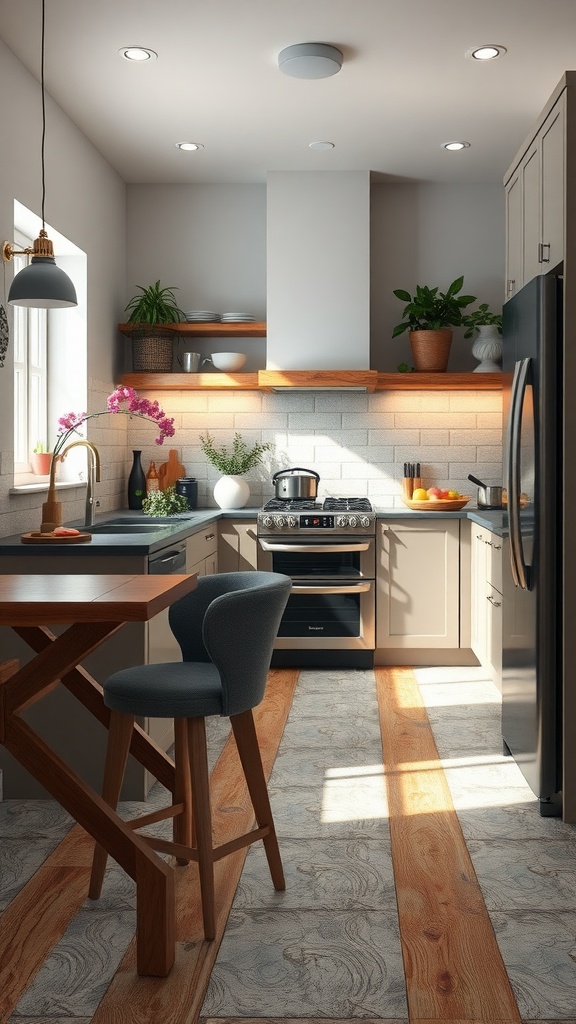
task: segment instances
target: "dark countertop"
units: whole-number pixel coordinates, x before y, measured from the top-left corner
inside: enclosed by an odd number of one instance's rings
[[[152,555],[174,542],[183,540],[207,526],[223,518],[255,519],[260,508],[252,507],[232,510],[212,509],[200,509],[172,517],[167,521],[155,523],[157,530],[140,534],[104,534],[94,533],[91,541],[82,543],[23,543],[20,534],[0,538],[0,555],[28,554],[37,555],[41,552],[48,555],[77,554],[81,553],[90,556],[117,554],[126,554],[128,547],[131,554]],[[501,536],[507,531],[507,513],[502,511],[487,511],[471,505],[457,512],[441,512],[442,518],[468,519]],[[437,517],[439,513],[432,511],[417,512],[406,508],[381,508],[375,507],[377,519],[425,519]],[[139,513],[127,510],[109,513],[97,519],[96,526],[111,520],[141,517],[143,523],[153,524],[154,520]],[[82,521],[67,524],[82,529]]]

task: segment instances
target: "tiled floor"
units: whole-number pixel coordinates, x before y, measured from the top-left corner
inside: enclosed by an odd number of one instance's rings
[[[286,893],[274,893],[260,845],[251,847],[203,1007],[207,1017],[326,1018],[376,1018],[406,1022],[407,1012],[391,862],[376,698],[372,671],[303,671],[269,785],[287,878]],[[461,824],[524,1021],[576,1023],[576,827],[539,817],[535,800],[513,760],[501,756],[497,692],[478,669],[417,669],[416,671]],[[88,1024],[134,930],[134,886],[119,868],[110,867],[101,901],[86,903],[11,1017],[11,1024]],[[62,836],[69,821],[52,802],[0,803],[0,910],[4,907]],[[225,736],[218,722],[210,735],[213,761]],[[161,802],[165,796],[157,786],[153,799]]]

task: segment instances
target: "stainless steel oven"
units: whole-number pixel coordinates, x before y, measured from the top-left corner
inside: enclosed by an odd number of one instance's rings
[[[284,501],[276,499],[265,506],[258,516],[258,568],[291,576],[293,587],[279,630],[272,665],[317,665],[351,667],[368,667],[372,665],[375,645],[375,516],[367,499],[326,499],[322,504],[306,500]]]

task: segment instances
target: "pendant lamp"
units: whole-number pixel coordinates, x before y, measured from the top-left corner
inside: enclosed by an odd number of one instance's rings
[[[4,242],[2,248],[2,258],[6,263],[15,255],[31,255],[31,262],[14,277],[8,295],[8,303],[13,305],[40,308],[60,308],[78,305],[74,284],[67,274],[56,265],[52,242],[48,239],[45,227],[45,140],[46,122],[44,76],[45,34],[45,0],[42,0],[41,57],[41,91],[42,113],[41,162],[42,196],[41,209],[42,228],[31,249],[17,250],[8,242]]]

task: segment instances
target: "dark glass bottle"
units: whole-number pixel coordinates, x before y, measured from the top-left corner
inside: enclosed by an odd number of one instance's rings
[[[146,480],[144,471],[141,462],[141,451],[133,450],[133,462],[128,481],[128,508],[132,510],[141,510],[144,497],[146,496]]]

